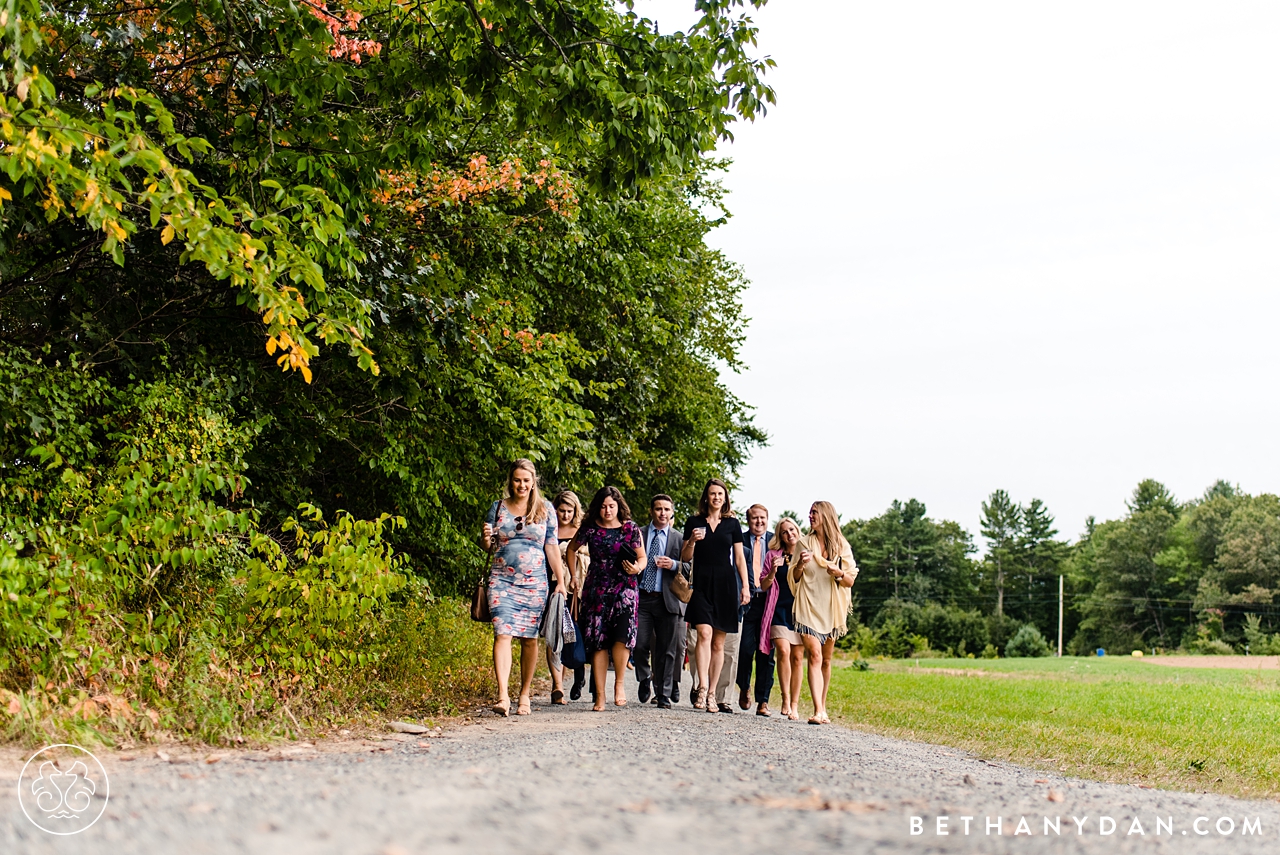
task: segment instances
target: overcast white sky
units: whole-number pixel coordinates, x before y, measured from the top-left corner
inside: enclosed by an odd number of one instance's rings
[[[1045,500],[1065,537],[1078,537],[1087,515],[1113,519],[1140,478],[1159,478],[1181,498],[1192,498],[1221,476],[1252,492],[1280,492],[1277,324],[1280,292],[1280,3],[1076,2],[858,2],[854,0],[775,0],[756,16],[780,102],[762,122],[739,128],[728,178],[734,220],[710,238],[749,272],[747,372],[728,380],[772,438],[746,467],[739,499],[803,511],[814,498],[830,499],[845,518],[878,515],[894,498],[924,500],[932,516],[958,520],[976,534],[980,501],[1000,487],[1019,501]],[[673,30],[690,0],[652,0],[637,7]]]

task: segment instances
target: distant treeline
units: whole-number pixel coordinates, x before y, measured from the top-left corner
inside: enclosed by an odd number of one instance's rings
[[[1252,496],[1221,480],[1199,498],[1181,503],[1158,481],[1144,479],[1133,492],[1124,518],[1099,523],[1089,517],[1084,535],[1074,543],[1059,539],[1053,516],[1039,498],[1020,505],[999,489],[982,504],[981,532],[989,547],[980,558],[972,534],[954,521],[930,519],[923,502],[897,500],[877,518],[850,521],[843,527],[860,565],[853,618],[859,625],[844,644],[870,655],[1045,655],[1057,644],[1060,575],[1064,591],[1063,640],[1066,654],[1168,650],[1202,653],[1280,653],[1279,616],[1275,598],[1280,565],[1280,498],[1270,494]]]

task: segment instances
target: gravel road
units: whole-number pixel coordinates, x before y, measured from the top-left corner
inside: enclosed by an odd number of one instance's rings
[[[112,780],[109,804],[100,822],[79,835],[58,838],[33,828],[18,808],[16,786],[21,765],[13,753],[0,762],[0,853],[369,853],[375,855],[496,852],[541,853],[689,852],[700,853],[884,852],[1085,853],[1275,853],[1280,836],[1280,804],[1083,782],[1002,763],[989,763],[952,749],[888,739],[835,726],[819,727],[744,713],[710,715],[683,702],[670,712],[637,703],[633,683],[628,707],[594,714],[585,701],[555,708],[536,698],[532,717],[490,717],[428,737],[392,736],[291,746],[270,752],[229,752],[210,765],[206,754],[166,748],[167,762],[148,749],[130,762],[103,756]],[[1061,834],[1045,833],[1045,818],[1059,818]],[[1112,834],[1100,834],[1101,817],[1115,820]],[[1260,833],[1242,834],[1245,819],[1260,824]],[[948,835],[938,835],[938,818],[945,816]],[[1172,819],[1172,834],[1156,822]]]

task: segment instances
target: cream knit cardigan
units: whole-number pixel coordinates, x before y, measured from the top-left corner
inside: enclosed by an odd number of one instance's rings
[[[847,617],[851,608],[851,588],[839,585],[828,573],[828,568],[834,567],[856,576],[858,569],[848,545],[844,543],[840,555],[830,562],[820,556],[822,549],[819,540],[811,534],[803,536],[792,553],[798,557],[801,550],[811,551],[812,559],[797,570],[802,573],[799,581],[794,580],[796,571],[793,567],[791,580],[795,598],[795,619],[797,623],[824,635],[838,638],[847,633]]]

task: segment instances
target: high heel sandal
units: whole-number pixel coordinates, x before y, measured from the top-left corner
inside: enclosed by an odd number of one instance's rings
[[[522,716],[531,715],[531,701],[526,698],[521,698],[519,701],[517,711],[517,715]]]
[[[510,703],[509,699],[505,699],[494,704],[491,709],[494,713],[502,717],[509,717],[510,713]]]
[[[554,705],[564,705],[568,702],[565,699],[564,692],[560,690],[554,690],[551,695],[551,703]]]

